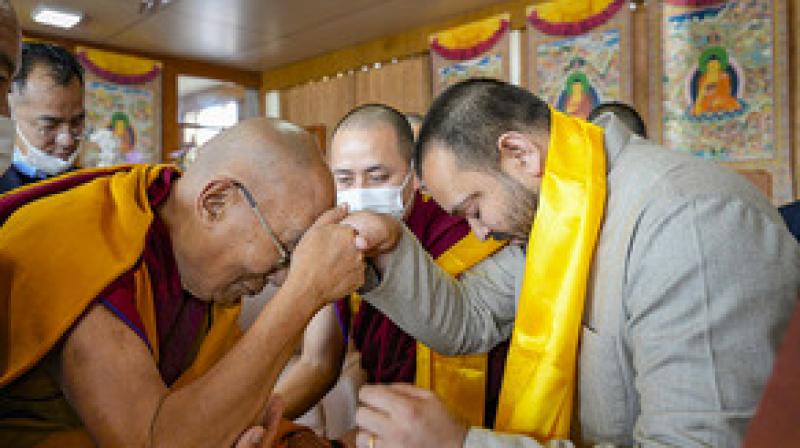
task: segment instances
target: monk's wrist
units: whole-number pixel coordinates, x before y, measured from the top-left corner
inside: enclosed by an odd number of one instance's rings
[[[323,292],[318,289],[314,283],[300,278],[289,276],[281,288],[281,291],[288,295],[298,309],[311,314],[312,315],[326,304],[324,297]]]

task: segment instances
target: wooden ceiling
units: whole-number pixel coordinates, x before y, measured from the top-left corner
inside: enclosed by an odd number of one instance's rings
[[[498,0],[171,0],[169,4],[149,14],[140,14],[140,0],[12,0],[24,30],[28,31],[150,53],[176,56],[223,64],[249,70],[266,70],[419,26],[444,20],[502,1]],[[61,30],[36,24],[31,19],[31,10],[40,5],[82,11],[87,18],[73,30]]]

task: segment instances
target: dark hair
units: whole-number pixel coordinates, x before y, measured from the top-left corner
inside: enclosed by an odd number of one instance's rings
[[[621,102],[611,102],[601,103],[592,110],[587,119],[589,121],[593,121],[605,112],[611,112],[633,132],[644,138],[647,137],[646,125],[637,111],[629,105]]]
[[[414,144],[414,138],[412,129],[405,115],[397,110],[387,105],[381,104],[367,104],[357,107],[346,114],[335,127],[332,134],[333,137],[340,129],[347,128],[370,128],[380,124],[388,125],[394,130],[397,141],[397,147],[400,154],[406,161],[410,163],[413,156]]]
[[[66,86],[76,78],[82,86],[84,81],[82,67],[75,57],[63,47],[57,45],[45,43],[29,43],[25,42],[22,46],[19,70],[13,80],[13,88],[18,91],[23,90],[29,77],[35,66],[44,65],[55,83],[60,86]]]
[[[476,167],[483,169],[494,169],[498,167],[499,160],[496,148],[497,139],[506,131],[549,133],[551,113],[548,104],[527,90],[498,80],[477,78],[464,81],[450,87],[437,97],[427,113],[419,134],[416,149],[416,164],[418,172],[421,172],[422,163],[431,143],[437,142],[445,145],[456,157],[457,162],[465,166]]]

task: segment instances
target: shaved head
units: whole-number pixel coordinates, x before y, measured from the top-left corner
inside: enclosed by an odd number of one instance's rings
[[[348,130],[371,130],[383,127],[389,127],[394,133],[397,151],[409,164],[413,156],[414,146],[414,135],[410,123],[404,114],[389,106],[381,104],[366,104],[352,110],[342,118],[334,129],[333,138],[341,131]]]
[[[199,149],[195,160],[186,172],[185,179],[213,176],[222,172],[232,172],[250,178],[255,182],[273,182],[287,176],[304,174],[308,170],[312,171],[316,168],[325,168],[323,158],[314,138],[301,127],[285,121],[267,118],[253,118],[242,122],[236,126],[222,132]]]
[[[230,301],[259,291],[274,273],[274,268],[280,256],[279,250],[256,214],[261,215],[281,245],[291,251],[305,231],[320,214],[334,205],[334,190],[332,177],[312,136],[296,125],[284,121],[255,117],[223,132],[199,149],[196,159],[176,183],[163,214],[170,230],[176,260],[185,288],[200,298],[217,301]],[[255,210],[250,206],[242,189],[246,189],[255,200]]]

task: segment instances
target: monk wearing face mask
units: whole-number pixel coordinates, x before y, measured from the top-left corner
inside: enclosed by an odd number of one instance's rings
[[[457,275],[500,249],[503,245],[495,241],[482,242],[471,232],[465,219],[447,215],[436,202],[418,191],[418,182],[412,164],[414,137],[409,120],[397,110],[383,104],[368,104],[352,110],[339,122],[333,133],[328,160],[334,178],[338,204],[346,204],[355,216],[364,211],[380,213],[403,222],[432,256],[453,275]],[[504,358],[504,348],[499,349],[488,357],[484,355],[451,358],[442,356],[421,345],[375,308],[355,296],[339,303],[340,316],[353,316],[348,333],[361,355],[361,366],[365,370],[368,382],[381,384],[397,382],[412,383],[435,391],[455,414],[476,425],[491,425]],[[287,416],[294,417],[301,414],[322,397],[335,378],[309,375],[308,369],[293,366],[275,390],[287,401]],[[301,359],[313,356],[316,347],[328,347],[332,345],[321,332],[307,330]],[[315,365],[314,359],[297,365]],[[339,369],[326,369],[328,373]],[[324,359],[318,356],[317,363]]]

